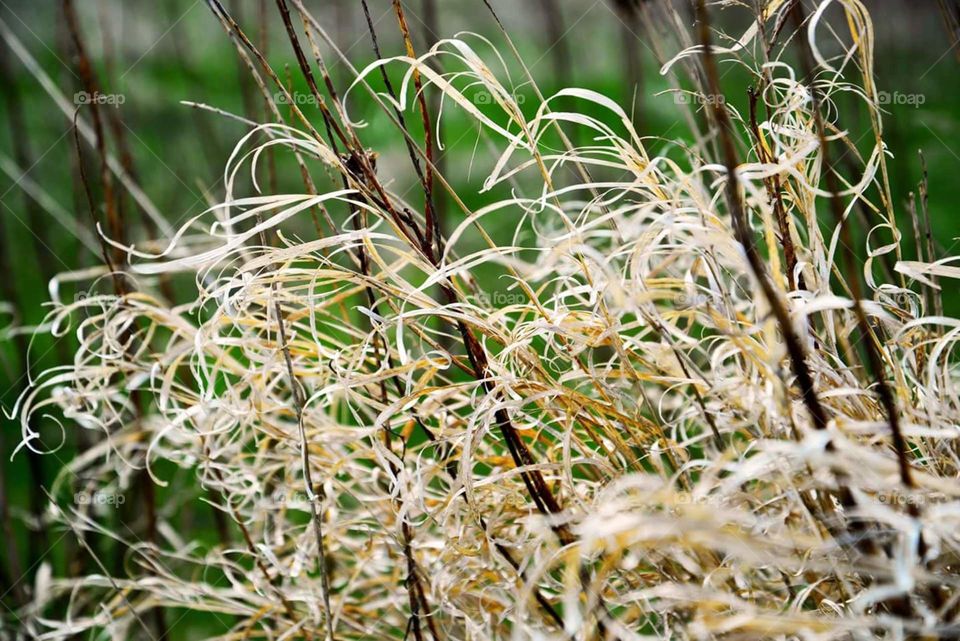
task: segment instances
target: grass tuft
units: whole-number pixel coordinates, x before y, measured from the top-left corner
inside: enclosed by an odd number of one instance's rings
[[[314,108],[301,106],[256,42],[219,0],[206,1],[268,105],[269,123],[190,103],[249,126],[224,167],[223,191],[208,210],[147,243],[128,241],[113,194],[131,173],[110,157],[96,109],[94,131],[75,130],[96,142],[98,176],[87,176],[94,220],[98,190],[107,204],[102,253],[109,266],[61,275],[59,281],[113,280],[111,292],[54,302],[41,331],[79,338],[71,364],[37,374],[16,407],[24,449],[40,451],[35,418],[54,415],[63,430],[94,434],[87,449],[66,463],[50,494],[49,521],[73,533],[95,562],[76,575],[40,574],[22,620],[37,638],[153,638],[181,611],[214,613],[227,629],[219,639],[753,639],[956,638],[958,627],[958,375],[955,351],[960,320],[944,315],[941,298],[960,273],[930,242],[926,179],[910,211],[919,260],[904,260],[883,145],[883,116],[874,82],[872,20],[857,0],[822,2],[807,16],[799,3],[777,0],[758,4],[746,31],[731,38],[711,28],[722,4],[698,0],[696,28],[673,35],[687,45],[664,63],[696,142],[682,148],[636,130],[633,110],[595,91],[567,87],[544,97],[525,66],[525,101],[504,70],[514,49],[465,32],[417,52],[402,2],[392,2],[405,53],[355,68],[300,0],[275,3]],[[485,179],[479,189],[443,159],[442,119],[453,110],[475,122]],[[861,158],[837,106],[841,94],[871,115],[872,149]],[[102,508],[135,483],[150,525],[138,532]],[[369,115],[392,125],[410,157],[384,163],[366,131]],[[754,81],[748,96],[725,95],[721,72],[734,64]],[[68,495],[74,474],[96,489],[84,503]],[[111,540],[125,553],[112,568],[94,542]],[[333,61],[354,74],[339,93],[329,73]],[[275,188],[284,166],[302,180],[302,190]],[[628,7],[634,25],[648,20],[649,3]],[[83,79],[91,94],[99,87],[87,62]],[[469,209],[467,190],[478,191],[484,205]],[[367,12],[373,48],[381,47]],[[859,211],[871,228],[854,226]]]

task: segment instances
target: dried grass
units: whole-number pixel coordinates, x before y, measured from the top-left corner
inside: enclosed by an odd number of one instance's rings
[[[143,613],[158,607],[205,611],[234,622],[228,638],[613,639],[658,638],[956,638],[960,487],[956,439],[960,408],[954,350],[960,323],[927,307],[958,276],[955,258],[903,261],[894,204],[886,187],[882,119],[873,81],[871,19],[857,0],[826,2],[793,34],[792,3],[773,0],[746,34],[706,56],[705,92],[718,83],[709,60],[744,66],[756,79],[755,123],[714,91],[699,98],[715,107],[709,138],[655,157],[620,105],[592,91],[568,88],[535,104],[518,104],[494,47],[471,33],[437,42],[427,53],[385,59],[362,69],[344,97],[324,95],[323,126],[261,124],[238,143],[224,171],[223,200],[151,250],[107,240],[131,262],[132,292],[56,301],[46,328],[55,335],[73,331],[81,342],[72,364],[39,376],[18,405],[24,447],[32,447],[31,414],[62,415],[63,430],[93,430],[95,445],[64,467],[51,517],[88,537],[111,537],[129,547],[124,575],[39,576],[29,625],[40,638],[64,638],[97,630],[114,639],[136,638],[150,628]],[[414,86],[443,93],[442,109],[467,112],[499,151],[484,184],[485,206],[467,211],[459,187],[437,173],[435,183],[465,215],[444,238],[430,209],[432,152],[408,139],[427,199],[405,200],[361,144],[363,128],[349,119],[351,98],[378,83],[381,65],[405,69],[397,94],[379,93],[383,105],[430,120]],[[139,465],[163,491],[156,544],[146,543],[61,498],[72,474],[122,488]],[[251,190],[267,151],[290,154],[330,175],[329,184],[291,194]],[[173,526],[177,512],[205,500],[232,521],[217,545]],[[870,112],[875,144],[863,160],[833,105],[839,94],[852,95]],[[843,263],[840,226],[827,215],[832,200],[845,220],[863,206],[874,220]],[[173,305],[156,293],[160,276],[187,273],[195,281],[195,300]],[[307,239],[283,231],[312,212],[335,230]],[[815,94],[789,63],[806,41],[816,68]],[[705,48],[697,43],[663,65],[701,69]],[[498,244],[489,230],[501,220],[517,221],[512,241]],[[263,74],[251,42],[232,32],[255,74]],[[321,27],[292,0],[311,40],[326,38]],[[841,175],[834,160],[843,153],[853,156],[858,175]],[[508,289],[492,299],[483,275],[495,272]],[[480,109],[471,98],[478,89],[492,97],[492,108]],[[895,268],[894,280],[878,278],[883,261]],[[880,369],[863,365],[872,349]],[[828,4],[843,20],[826,22]],[[558,101],[581,111],[553,111]],[[568,130],[587,144],[569,145]],[[136,393],[151,409],[140,415]]]

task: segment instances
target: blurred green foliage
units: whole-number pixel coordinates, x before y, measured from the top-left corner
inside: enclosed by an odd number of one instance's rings
[[[123,104],[104,108],[118,110],[143,189],[175,227],[222,196],[223,167],[232,147],[248,129],[241,123],[179,104],[185,99],[262,120],[264,105],[230,42],[202,1],[171,0],[155,3],[91,0],[78,3],[83,33],[105,93],[123,95]],[[918,149],[924,152],[929,170],[930,212],[940,257],[955,252],[960,223],[953,206],[960,201],[960,146],[960,85],[956,82],[958,65],[933,2],[875,0],[872,4],[877,27],[877,79],[879,89],[892,97],[885,121],[893,194],[903,235],[912,235],[904,204],[921,179]],[[624,78],[628,71],[620,38],[624,27],[606,1],[566,0],[560,3],[562,42],[551,43],[542,7],[551,3],[497,3],[507,28],[545,95],[569,85],[589,88],[629,104],[636,95],[636,118],[654,156],[690,138],[674,96],[666,79],[659,75],[647,36],[639,34],[642,84],[635,94]],[[20,333],[43,322],[49,300],[47,281],[54,274],[98,264],[101,260],[43,211],[31,220],[29,200],[10,176],[0,175],[0,214],[5,232],[5,297],[11,306],[3,325]],[[29,144],[28,178],[84,226],[91,227],[85,196],[74,178],[76,153],[69,117],[57,108],[35,78],[9,50],[5,51],[4,93],[20,95],[24,118],[21,127]],[[47,532],[48,550],[30,549],[30,497],[37,494],[25,453],[10,457],[20,438],[19,424],[4,417],[0,461],[16,535],[13,541],[25,576],[8,578],[29,583],[41,559],[65,568],[69,557],[83,552],[66,544],[72,535],[66,531]],[[82,88],[56,3],[8,2],[0,12],[2,19],[70,99]],[[468,208],[477,208],[488,198],[479,192],[493,156],[471,120],[448,102],[442,122],[446,173]],[[362,92],[351,93],[351,115],[368,123],[362,134],[365,144],[379,153],[381,172],[398,180],[391,186],[401,194],[415,185],[400,135]],[[266,31],[262,31],[259,1],[226,3],[257,42],[267,42],[267,56],[280,77],[290,77],[295,94],[308,95],[272,2],[266,3]],[[358,69],[375,59],[358,4],[344,0],[318,10]],[[466,28],[501,44],[504,40],[480,1],[438,0],[440,37]],[[25,338],[12,341],[9,330],[0,348],[0,400],[8,414],[28,381],[21,354]],[[46,488],[77,447],[74,434],[52,422],[41,426],[45,447],[61,449],[39,459]],[[30,344],[29,365],[33,373],[69,360],[74,340],[69,334],[56,343],[44,335]],[[386,0],[371,0],[384,56],[404,53]],[[216,616],[191,614],[173,623],[173,638],[201,638],[226,629]],[[723,80],[729,104],[746,114],[749,78],[733,67]],[[290,158],[277,159],[277,189],[302,190],[298,169]],[[867,113],[838,104],[842,127],[868,132]],[[525,109],[534,109],[534,96],[517,63],[508,64]],[[146,238],[137,207],[125,196],[131,239]],[[323,49],[339,92],[349,84],[347,70]],[[10,160],[16,157],[11,126],[0,127],[0,152]],[[420,5],[409,3],[418,47],[426,45]],[[960,312],[955,283],[945,281],[944,302],[949,314]],[[508,240],[516,227],[506,216],[492,232],[499,241]],[[447,228],[452,228],[463,216],[447,201]],[[10,99],[0,101],[3,123],[11,123]],[[314,176],[319,185],[337,188],[318,168]],[[874,140],[862,136],[859,153],[869,155]],[[412,111],[408,120],[414,137],[423,136]],[[188,513],[164,515],[172,520],[210,517]],[[15,609],[14,592],[7,591],[0,600]],[[304,112],[321,123],[317,109],[303,104]],[[78,294],[67,284],[60,293],[64,298]],[[84,149],[91,170],[95,165],[89,148]],[[400,68],[389,68],[398,86]],[[312,232],[305,219],[300,232]],[[904,244],[912,258],[912,241]],[[186,292],[191,283],[176,284]],[[90,118],[83,105],[78,114]]]

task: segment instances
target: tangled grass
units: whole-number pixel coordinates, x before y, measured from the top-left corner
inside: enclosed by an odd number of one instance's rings
[[[40,375],[18,405],[24,448],[34,447],[31,415],[60,415],[63,429],[94,432],[93,446],[66,465],[51,493],[50,522],[67,526],[95,559],[89,540],[104,536],[128,548],[120,574],[99,561],[84,577],[55,577],[41,571],[26,621],[37,638],[152,638],[162,610],[209,611],[230,625],[221,639],[638,639],[788,639],[957,638],[960,495],[957,425],[960,419],[955,350],[960,320],[943,315],[939,299],[956,269],[916,237],[917,260],[907,260],[887,181],[881,112],[873,80],[871,19],[858,0],[820,1],[811,15],[787,0],[766,1],[746,33],[715,45],[701,1],[698,31],[662,71],[691,73],[693,144],[652,156],[624,108],[596,92],[567,89],[539,99],[519,104],[494,45],[470,33],[442,41],[418,57],[396,4],[409,53],[360,68],[349,91],[337,95],[318,51],[327,34],[297,0],[278,1],[320,113],[309,117],[290,99],[295,124],[254,124],[226,163],[223,198],[167,239],[136,247],[105,232],[104,258],[118,268],[66,275],[53,284],[98,278],[111,292],[55,302],[46,328],[55,335],[74,331],[81,345],[72,364]],[[496,154],[483,187],[488,203],[471,212],[437,168],[434,129],[444,109],[469,113]],[[143,483],[164,498],[148,508],[148,537],[114,525],[97,509],[62,500],[74,477],[95,480],[101,490]],[[407,143],[412,163],[385,176],[349,109],[356,95],[373,96]],[[208,1],[267,96],[288,91],[217,1]],[[271,193],[256,181],[267,153],[288,154],[305,169],[303,193]],[[836,107],[840,96],[858,101],[872,122],[872,152],[862,158]],[[747,110],[720,90],[718,65],[737,65],[755,79]],[[220,521],[219,541],[173,524],[177,513],[205,502]],[[161,295],[163,282],[190,274],[193,297],[178,304]],[[495,242],[490,226],[507,219],[516,230],[509,242]],[[391,187],[415,174],[421,189],[412,200]],[[402,85],[382,84],[386,67],[403,69]],[[286,232],[296,219],[312,221],[316,233]],[[422,120],[427,139],[416,141],[405,119]],[[301,50],[292,18],[301,18],[309,51]],[[463,219],[449,226],[440,198]],[[426,94],[442,96],[442,110],[431,113]],[[479,90],[492,98],[484,109],[472,97]]]

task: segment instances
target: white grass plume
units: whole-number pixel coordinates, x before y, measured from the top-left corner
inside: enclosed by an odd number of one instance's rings
[[[386,189],[391,177],[365,175],[312,133],[273,125],[268,143],[241,141],[228,164],[223,202],[182,228],[162,256],[125,248],[145,287],[121,299],[105,294],[55,306],[48,326],[77,333],[81,345],[72,364],[41,376],[18,406],[26,446],[31,413],[57,413],[66,429],[96,430],[96,444],[62,472],[125,482],[131,465],[145,465],[169,498],[161,507],[162,541],[153,547],[112,530],[102,511],[61,505],[50,508],[76,531],[121,539],[129,546],[128,577],[45,578],[30,625],[42,639],[102,630],[118,638],[137,633],[132,610],[174,607],[212,612],[231,621],[232,638],[367,638],[402,638],[414,626],[423,639],[712,638],[931,638],[955,633],[960,489],[956,441],[960,409],[954,351],[960,320],[931,314],[921,288],[957,275],[949,261],[903,261],[895,208],[884,181],[887,161],[873,80],[871,20],[857,0],[824,1],[805,28],[818,67],[818,89],[827,105],[837,91],[854,94],[871,112],[877,143],[839,193],[851,221],[857,199],[874,215],[861,274],[843,274],[836,261],[840,236],[825,216],[830,195],[809,91],[785,57],[752,56],[758,40],[788,19],[789,2],[767,2],[762,24],[716,55],[745,65],[762,85],[755,140],[748,115],[729,107],[743,161],[736,169],[745,211],[775,288],[787,307],[829,425],[817,431],[801,398],[778,325],[736,238],[723,192],[728,175],[708,143],[653,157],[623,108],[596,92],[568,88],[534,106],[518,103],[472,35],[443,40],[424,56],[382,60],[363,69],[350,92],[362,90],[384,64],[407,68],[398,97],[380,96],[401,110],[416,109],[415,74],[483,127],[499,148],[483,187],[490,199],[449,232],[440,250],[416,242],[425,221],[422,206]],[[240,171],[255,172],[266,146],[289,149],[347,179],[317,194],[237,193]],[[875,340],[902,424],[915,486],[905,488],[876,388],[861,366],[856,340]],[[230,518],[229,538],[212,547],[174,525],[177,512],[204,501]],[[151,294],[151,277],[182,272],[194,275],[196,300],[174,306]],[[282,230],[320,206],[343,221],[337,232],[306,240]],[[861,337],[846,282],[865,278],[864,308],[873,335]],[[821,18],[829,3],[846,13],[847,33],[828,32]],[[842,121],[824,110],[833,146],[853,145]],[[495,219],[517,221],[512,242],[499,245],[490,233]],[[558,125],[588,142],[571,148],[555,144]],[[150,412],[134,421],[134,389],[149,401]],[[323,532],[323,565],[310,508],[315,500]],[[477,272],[502,274],[494,298]],[[888,260],[903,279],[882,281],[880,262]],[[479,109],[471,97],[478,90],[492,97],[491,109]],[[696,63],[704,49],[699,45],[675,57]],[[303,453],[315,487],[304,486]],[[553,111],[555,104],[576,105],[583,111]],[[159,473],[161,460],[181,471]],[[824,41],[844,51],[829,57]]]

